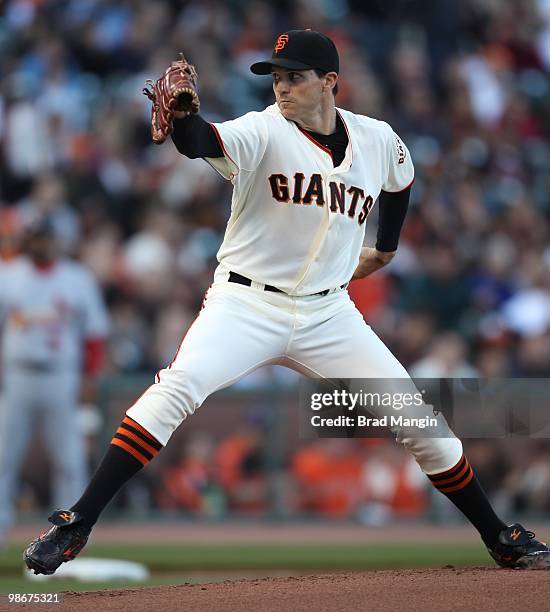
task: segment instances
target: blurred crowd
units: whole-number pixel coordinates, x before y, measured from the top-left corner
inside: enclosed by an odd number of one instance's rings
[[[45,216],[53,223],[65,252],[89,265],[104,290],[113,321],[106,373],[154,372],[171,361],[181,337],[196,314],[211,280],[229,211],[231,187],[202,161],[183,158],[169,142],[161,147],[152,144],[149,132],[150,103],[141,92],[147,78],[157,78],[182,49],[198,70],[202,115],[210,121],[223,121],[272,103],[271,78],[251,75],[248,65],[269,55],[276,36],[287,29],[314,28],[332,36],[340,50],[341,68],[337,106],[388,121],[409,147],[417,171],[411,205],[396,257],[384,271],[351,286],[350,293],[364,316],[414,376],[550,377],[550,0],[372,0],[306,0],[272,3],[261,0],[6,0],[0,20],[0,249],[5,260],[17,249],[18,237],[29,222]],[[308,509],[317,473],[336,468],[339,445],[325,442],[297,454],[288,466],[296,482],[309,482],[296,506]],[[364,460],[373,449],[356,444],[354,459],[342,460],[342,479],[373,477],[368,490],[387,487],[383,468]],[[210,450],[204,438],[190,443],[172,470],[186,466],[199,482],[209,478],[199,458]],[[167,474],[166,496],[157,502],[170,508],[172,498],[185,499],[185,508],[197,507],[194,491]],[[221,472],[217,470],[212,505],[221,486],[224,505],[231,501],[230,441]],[[406,487],[417,508],[423,507],[426,493],[412,475]],[[375,461],[407,462],[384,445]],[[534,449],[530,468],[538,479],[547,467]],[[516,487],[526,471],[502,475],[510,487]],[[376,228],[376,211],[366,230],[371,245]],[[404,482],[410,466],[399,464],[396,479]],[[500,447],[488,447],[498,468]],[[252,474],[257,467],[257,457],[247,464]],[[260,376],[276,376],[274,369]]]
[[[261,431],[248,425],[225,437],[216,445],[211,437],[202,433],[183,446],[183,451],[161,470],[162,478],[151,487],[153,503],[163,511],[182,511],[195,516],[214,518],[224,517],[227,513],[252,516],[301,516],[331,518],[353,518],[369,524],[380,524],[396,518],[415,518],[425,513],[429,503],[429,483],[413,459],[387,440],[325,439],[302,445],[287,455],[275,478],[269,468],[269,460]]]

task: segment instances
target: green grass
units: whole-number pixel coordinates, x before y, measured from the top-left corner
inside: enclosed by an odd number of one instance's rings
[[[17,592],[52,592],[90,590],[105,588],[125,588],[189,582],[215,581],[229,578],[223,572],[229,572],[233,578],[236,572],[273,571],[306,572],[395,568],[440,567],[449,564],[457,566],[491,565],[491,561],[481,545],[474,543],[393,543],[325,545],[298,544],[209,545],[159,545],[99,544],[89,546],[83,555],[121,559],[143,563],[153,572],[152,579],[143,583],[114,582],[104,583],[69,580],[59,580],[43,582],[31,582],[22,576],[23,563],[21,557],[22,546],[11,546],[5,554],[0,556],[0,593]]]
[[[371,544],[319,544],[282,544],[222,545],[208,544],[186,545],[168,545],[98,544],[89,546],[82,555],[130,560],[146,564],[154,572],[234,570],[267,570],[274,569],[315,570],[336,570],[415,567],[437,567],[448,564],[466,566],[489,563],[489,557],[481,545],[476,543],[435,543],[425,544],[392,542]],[[22,568],[21,547],[11,546],[5,555],[0,555],[0,575],[20,573]]]
[[[101,589],[112,589],[135,588],[149,586],[155,586],[169,584],[176,584],[192,581],[179,579],[175,576],[154,576],[148,581],[136,583],[130,583],[126,581],[98,582],[84,582],[66,579],[58,579],[41,582],[33,582],[22,577],[0,577],[0,594],[17,593],[40,593],[76,591],[93,591]]]

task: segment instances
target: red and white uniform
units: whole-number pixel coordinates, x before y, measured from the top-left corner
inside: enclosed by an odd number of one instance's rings
[[[1,328],[0,351],[2,383],[2,397],[0,401],[0,533],[10,525],[13,519],[13,501],[19,468],[35,425],[42,426],[45,442],[54,463],[54,503],[63,508],[81,494],[86,481],[85,450],[78,426],[76,412],[82,372],[83,348],[86,342],[105,339],[109,329],[109,320],[99,288],[88,270],[79,264],[68,260],[59,260],[47,269],[40,269],[24,257],[0,268],[0,324]]]
[[[4,319],[1,343],[1,355],[3,367],[9,369],[27,365],[41,367],[50,371],[60,371],[77,373],[81,371],[84,341],[89,338],[103,338],[107,335],[109,324],[104,304],[96,282],[88,270],[78,263],[61,259],[50,268],[43,270],[36,267],[28,260],[22,258],[6,269],[3,275],[0,271],[0,315]]]

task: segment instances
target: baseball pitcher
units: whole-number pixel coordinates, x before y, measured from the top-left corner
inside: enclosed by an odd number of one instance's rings
[[[152,102],[151,131],[154,142],[161,144],[170,134],[179,152],[191,158],[203,158],[233,185],[231,213],[218,257],[219,264],[200,313],[185,336],[175,357],[126,414],[104,458],[83,496],[68,510],[53,512],[49,531],[26,547],[25,560],[36,573],[53,573],[61,563],[72,558],[82,549],[98,516],[117,490],[166,445],[175,429],[211,395],[265,364],[281,364],[311,377],[334,378],[409,379],[407,372],[363,319],[345,290],[350,280],[364,278],[388,263],[395,254],[415,174],[409,150],[388,124],[336,107],[340,57],[333,42],[321,33],[309,30],[293,30],[278,36],[271,58],[250,66],[254,75],[271,75],[276,103],[228,122],[208,124],[198,113],[197,72],[182,58],[168,67],[163,75],[145,91]],[[462,445],[442,421],[438,437],[411,436],[406,427],[392,427],[396,440],[409,450],[434,486],[449,498],[475,526],[493,558],[503,567],[550,567],[550,550],[519,524],[508,527],[495,514],[463,452]],[[375,247],[363,247],[366,220],[377,200],[379,208],[379,226]],[[404,415],[412,418],[426,412],[426,406],[403,409]],[[379,408],[376,416],[383,417],[387,409]]]

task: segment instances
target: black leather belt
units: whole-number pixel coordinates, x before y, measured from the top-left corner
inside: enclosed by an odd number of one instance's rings
[[[230,270],[229,275],[228,282],[232,282],[248,286],[252,286],[252,280],[238,273],[232,272]],[[267,291],[276,292],[285,293],[276,287],[269,285],[264,285],[263,291]],[[332,290],[328,289],[310,295],[315,295],[326,296]],[[348,285],[345,283],[339,287],[343,289]]]
[[[247,286],[251,286],[252,280],[239,274],[234,272],[230,272],[228,281],[240,284]],[[265,291],[278,292],[284,293],[283,291],[273,286],[269,285],[265,285],[264,288]]]

